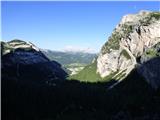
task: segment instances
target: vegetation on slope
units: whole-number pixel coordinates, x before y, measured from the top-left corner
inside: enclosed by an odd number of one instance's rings
[[[132,59],[131,58],[127,51],[123,49],[121,52],[122,55],[128,59]]]
[[[147,61],[156,57],[160,57],[160,42],[158,43],[152,47],[146,50],[140,58],[138,58],[138,62],[142,62]]]
[[[69,78],[70,79],[75,79],[80,81],[89,82],[97,82],[102,80],[102,79],[99,74],[96,73],[97,67],[97,63],[95,62],[93,63],[92,63],[89,65],[88,65],[82,70],[77,74],[74,75]]]
[[[77,80],[83,82],[102,82],[111,81],[114,76],[118,73],[118,71],[110,74],[110,75],[107,76],[103,78],[98,74],[100,73],[97,73],[97,63],[96,61],[92,63],[89,65],[88,65],[82,70],[77,74],[70,76],[69,78],[70,80],[74,79],[72,80]]]
[[[51,77],[53,79],[47,78],[48,71],[44,70],[44,65],[40,64],[28,66],[20,66],[21,75],[18,74],[16,69],[17,65],[16,64],[10,67],[3,66],[2,73],[2,81],[1,79],[2,87],[2,119],[9,120],[67,120],[65,119],[72,120],[122,120],[120,119],[129,120],[134,120],[141,119],[139,120],[150,119],[160,119],[160,89],[156,90],[152,89],[148,83],[138,74],[136,70],[132,71],[125,79],[117,84],[117,85],[110,89],[109,88],[117,81],[110,77],[109,77],[108,81],[104,82],[88,83],[90,82],[81,82],[73,80],[69,81],[62,78],[58,79]],[[84,73],[88,74],[88,77],[93,74],[93,70],[96,74],[96,62],[94,62]],[[4,66],[4,62],[10,62],[9,56],[4,59],[4,56],[2,59],[2,63]],[[115,77],[122,77],[124,70]],[[96,79],[97,76],[93,76],[89,79],[93,78]],[[11,56],[12,59],[15,56]],[[90,72],[87,72],[89,68]],[[60,71],[60,75],[63,76],[61,73]]]
[[[160,20],[160,12],[153,12],[151,13],[146,17],[141,20],[140,19],[140,24],[146,26],[147,26],[152,23],[152,20]]]
[[[126,23],[121,25],[121,30],[115,30],[109,38],[108,40],[103,46],[101,50],[102,54],[109,53],[112,51],[110,50],[118,50],[120,46],[119,43],[122,38],[124,38],[128,37],[129,33],[131,33],[133,30],[133,25],[128,24],[130,23]]]
[[[115,50],[119,49],[120,45],[119,47],[119,42],[121,38],[121,36],[119,32],[115,32],[111,35],[113,36],[110,36],[108,40],[103,46],[101,50],[102,54],[109,53],[112,51],[110,50]]]
[[[146,56],[151,58],[160,56],[160,42],[158,43],[151,48],[148,49],[145,53]]]

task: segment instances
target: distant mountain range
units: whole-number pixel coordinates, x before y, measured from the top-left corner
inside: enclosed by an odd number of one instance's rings
[[[69,74],[75,74],[82,70],[85,66],[91,63],[97,55],[97,54],[92,53],[80,52],[71,52],[73,51],[63,52],[57,51],[47,50],[41,49],[42,52],[51,60],[57,61],[58,62],[64,67],[68,69],[69,70],[67,70]]]
[[[78,52],[71,52],[73,51],[63,52],[57,51],[47,50],[41,49],[41,50],[50,60],[54,60],[58,62],[63,65],[67,65],[76,63],[83,64],[87,64],[91,63],[94,58],[95,58],[97,54],[92,53]]]

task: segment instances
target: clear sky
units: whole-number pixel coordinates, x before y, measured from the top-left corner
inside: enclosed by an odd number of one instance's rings
[[[31,42],[41,48],[55,50],[72,49],[76,50],[81,49],[88,49],[92,51],[98,52],[102,46],[107,40],[107,38],[111,35],[112,31],[115,27],[120,21],[123,15],[132,13],[136,13],[141,10],[145,10],[158,11],[160,7],[160,2],[126,2],[128,1],[122,2],[115,2],[111,1],[101,2],[59,2],[54,1],[46,2],[35,2],[31,1],[21,2],[7,2],[3,1],[1,5],[2,11],[1,16],[2,14],[2,40],[7,41],[14,39],[20,39]]]

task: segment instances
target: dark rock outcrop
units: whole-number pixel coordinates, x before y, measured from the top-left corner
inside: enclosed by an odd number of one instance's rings
[[[138,67],[138,71],[146,80],[154,89],[158,89],[156,88],[160,87],[160,43],[157,43],[157,44],[153,46],[153,47],[149,49],[141,56],[140,61],[140,66]]]
[[[2,79],[14,79],[23,81],[42,82],[48,83],[53,82],[56,80],[64,80],[67,75],[65,71],[62,69],[60,64],[55,61],[50,61],[37,47],[30,43],[25,42],[20,40],[12,40],[14,41],[6,42],[1,42],[2,52]]]

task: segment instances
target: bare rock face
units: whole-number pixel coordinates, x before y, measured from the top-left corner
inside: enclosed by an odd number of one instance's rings
[[[159,42],[160,42],[160,12],[141,11],[137,14],[133,14],[124,16],[121,21],[117,26],[108,40],[103,46],[97,60],[97,73],[99,73],[101,77],[105,77],[111,74],[112,73],[117,72],[119,73],[123,71],[123,77],[125,77],[137,64],[137,58],[139,58],[145,51],[153,46]]]

